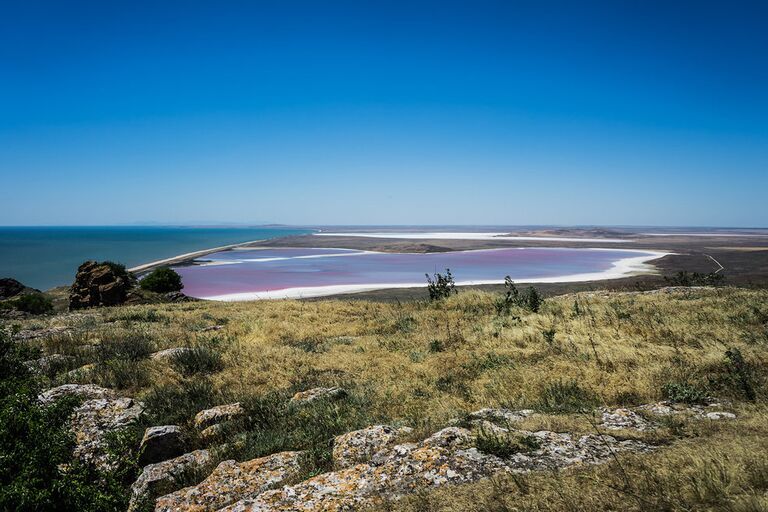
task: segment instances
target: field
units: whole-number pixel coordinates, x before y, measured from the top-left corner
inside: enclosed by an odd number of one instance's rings
[[[673,418],[652,432],[623,434],[662,446],[651,455],[623,455],[605,466],[502,478],[415,494],[395,504],[380,505],[393,510],[680,510],[703,509],[764,510],[768,505],[768,463],[763,455],[768,449],[768,413],[765,386],[768,375],[768,294],[765,290],[726,288],[676,288],[645,292],[584,292],[547,298],[537,312],[514,305],[505,308],[501,294],[467,289],[443,301],[377,302],[360,300],[272,301],[242,303],[197,302],[118,307],[21,320],[14,327],[17,339],[42,351],[73,356],[48,372],[49,384],[93,382],[145,401],[152,425],[177,422],[189,429],[190,443],[197,442],[189,423],[194,413],[207,407],[237,400],[258,408],[313,386],[341,386],[350,393],[345,405],[310,427],[289,422],[274,427],[274,436],[255,435],[229,455],[242,460],[280,449],[310,449],[315,454],[313,472],[328,470],[327,440],[343,432],[383,422],[414,427],[414,438],[425,436],[482,407],[531,408],[542,413],[524,421],[523,429],[594,433],[595,419],[592,411],[601,406],[636,406],[670,398],[692,402],[714,396],[738,415],[734,421],[706,422]],[[193,358],[151,359],[150,353],[173,347],[194,347]],[[302,435],[281,432],[294,426]]]

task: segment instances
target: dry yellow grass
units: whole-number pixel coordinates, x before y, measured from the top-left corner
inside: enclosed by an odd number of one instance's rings
[[[645,293],[584,293],[548,298],[538,314],[512,308],[511,314],[501,316],[494,307],[499,296],[470,290],[439,303],[393,303],[326,301],[271,301],[244,303],[191,303],[124,307],[56,317],[38,326],[67,325],[76,329],[47,342],[49,350],[66,351],[71,346],[141,332],[156,350],[206,341],[223,355],[224,369],[207,377],[215,389],[231,396],[256,396],[276,391],[324,385],[340,385],[368,399],[369,417],[408,424],[424,432],[441,427],[451,418],[482,407],[537,407],[548,385],[571,382],[595,396],[597,405],[635,405],[661,400],[665,383],[679,382],[720,398],[731,399],[740,419],[723,424],[684,423],[650,435],[656,443],[682,439],[650,456],[623,457],[621,462],[597,468],[485,482],[416,497],[397,504],[396,510],[681,510],[698,509],[765,510],[768,478],[764,453],[768,452],[768,411],[765,406],[765,384],[768,367],[764,350],[768,344],[768,291],[721,288]],[[146,378],[127,383],[127,392],[145,397],[152,389],[189,380],[166,363],[144,362]],[[525,427],[577,432],[587,432],[592,426],[582,415],[544,415],[528,421]],[[736,347],[749,365],[749,382],[758,395],[754,401],[746,400],[744,390],[724,352]],[[211,325],[224,325],[220,331],[201,332]]]

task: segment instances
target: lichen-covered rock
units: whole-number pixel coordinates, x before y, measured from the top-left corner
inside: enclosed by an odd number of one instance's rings
[[[629,429],[641,431],[645,431],[654,428],[654,424],[650,422],[632,410],[624,408],[616,409],[602,409],[602,422],[599,426],[610,430]]]
[[[413,430],[408,427],[398,428],[386,425],[376,425],[338,436],[334,439],[333,450],[333,457],[334,465],[338,468],[347,468],[361,462],[367,462],[377,453],[394,445]]]
[[[181,488],[190,481],[198,482],[207,476],[215,465],[215,459],[208,450],[197,450],[169,460],[146,466],[139,477],[131,488],[131,496],[128,511],[130,512],[142,509],[158,497],[171,493]]]
[[[484,408],[469,414],[467,419],[470,421],[481,420],[489,421],[495,423],[509,424],[519,422],[533,415],[534,411],[528,409],[512,411],[512,410],[501,408],[503,409]]]
[[[372,505],[386,499],[437,486],[470,482],[504,469],[503,461],[495,456],[482,454],[473,448],[464,448],[472,439],[471,433],[464,429],[449,427],[418,444],[412,443],[394,446],[389,455],[376,464],[361,464],[338,471],[322,474],[295,485],[263,493],[253,499],[245,499],[223,509],[229,512],[354,510]]]
[[[124,428],[137,421],[144,409],[142,404],[130,398],[97,398],[85,402],[74,410],[70,423],[70,427],[75,436],[75,446],[73,455],[85,461],[93,462],[102,467],[109,467],[110,462],[105,451],[104,441],[108,433]]]
[[[23,362],[25,363],[23,364],[33,372],[41,374],[48,374],[55,373],[74,366],[76,358],[70,355],[52,354],[37,359]]]
[[[704,405],[695,404],[690,405],[669,401],[665,401],[639,406],[638,409],[660,416],[681,415],[699,419],[735,419],[736,415],[732,413],[714,409],[721,409],[724,405],[711,399],[708,404]]]
[[[332,387],[328,388],[319,387],[296,393],[290,400],[290,403],[294,405],[301,405],[310,403],[320,399],[335,400],[340,399],[346,396],[346,391],[339,387]]]
[[[181,436],[182,432],[180,427],[176,425],[166,425],[164,426],[154,426],[146,429],[140,444],[140,457],[139,462],[142,466],[167,460],[175,457],[183,453],[184,447]]]
[[[236,403],[217,406],[197,413],[194,419],[194,425],[199,430],[204,430],[210,426],[234,419],[243,415],[245,412],[240,403]]]
[[[49,404],[58,400],[66,396],[77,396],[87,400],[103,398],[106,399],[116,398],[116,394],[112,390],[91,384],[66,384],[50,389],[38,395],[38,400],[44,404]]]
[[[243,499],[254,497],[287,481],[298,477],[301,470],[300,461],[302,452],[283,452],[240,463],[230,460],[220,463],[212,473],[198,485],[185,488],[156,499],[155,512],[194,512],[214,511]]]
[[[152,353],[150,356],[152,360],[168,360],[175,357],[191,352],[192,349],[188,347],[174,347],[176,348],[171,348]]]

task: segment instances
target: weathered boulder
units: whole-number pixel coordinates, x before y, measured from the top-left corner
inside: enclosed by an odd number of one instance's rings
[[[708,419],[712,420],[727,419],[735,419],[736,415],[730,412],[719,410],[723,408],[723,404],[711,398],[705,405],[697,404],[689,405],[677,402],[669,401],[665,401],[639,406],[637,409],[659,416],[682,415],[699,419]]]
[[[76,443],[73,451],[73,455],[83,460],[92,462],[101,467],[108,468],[110,464],[105,448],[105,440],[108,433],[122,429],[137,421],[144,410],[143,404],[130,398],[99,398],[88,400],[75,409],[70,420],[70,428],[74,434]]]
[[[107,263],[98,263],[94,261],[87,261],[78,268],[75,280],[70,290],[69,309],[73,310],[93,307],[118,305],[125,301],[131,285],[128,274],[115,266]]]
[[[171,493],[181,488],[186,484],[199,482],[208,475],[215,465],[215,460],[212,454],[207,450],[197,450],[172,459],[144,467],[143,471],[131,488],[131,496],[128,511],[132,512],[142,509],[158,497]]]
[[[406,435],[413,431],[408,427],[398,428],[386,425],[376,425],[359,430],[346,433],[335,438],[332,451],[334,464],[339,469],[353,466],[359,463],[371,460],[376,454],[393,446]]]
[[[185,488],[156,499],[155,512],[194,512],[214,511],[243,499],[255,497],[265,491],[279,486],[289,480],[297,478],[301,471],[301,452],[283,452],[240,463],[230,460],[220,463],[212,473],[198,485]]]
[[[345,397],[347,393],[344,389],[337,387],[332,387],[328,388],[322,387],[319,387],[296,393],[290,400],[290,403],[294,405],[304,405],[321,399],[332,400],[340,399]]]
[[[140,456],[139,463],[143,466],[150,464],[164,461],[180,455],[184,452],[184,445],[182,439],[182,432],[180,427],[175,425],[167,425],[163,426],[154,426],[146,429],[140,444]]]
[[[50,404],[66,396],[77,396],[87,400],[96,399],[109,399],[116,398],[116,394],[112,390],[91,384],[65,384],[60,386],[50,389],[38,395],[38,400],[44,404]]]
[[[222,405],[198,412],[195,416],[194,420],[194,424],[197,429],[202,431],[211,426],[242,416],[245,412],[240,403],[235,403]]]

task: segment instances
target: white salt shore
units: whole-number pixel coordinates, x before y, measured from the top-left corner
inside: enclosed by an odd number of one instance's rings
[[[623,239],[597,238],[557,237],[533,236],[518,236],[505,232],[317,232],[312,235],[317,236],[354,237],[394,239],[465,240],[492,240],[497,239],[513,241],[548,241],[606,243],[628,243],[634,240]]]
[[[242,301],[272,299],[290,299],[309,298],[350,293],[355,293],[385,289],[408,288],[416,288],[426,286],[422,281],[418,283],[379,283],[344,285],[333,285],[314,287],[299,287],[266,291],[225,294],[199,298],[221,301]],[[548,283],[581,282],[620,278],[636,275],[654,273],[655,269],[648,262],[674,253],[655,251],[643,251],[643,256],[630,257],[621,259],[614,262],[611,268],[601,272],[597,272],[528,279],[516,279],[511,276],[515,282],[523,284]],[[459,286],[495,284],[503,284],[504,279],[497,280],[471,281],[459,281],[455,284]],[[609,249],[591,248],[586,250],[600,251]]]

